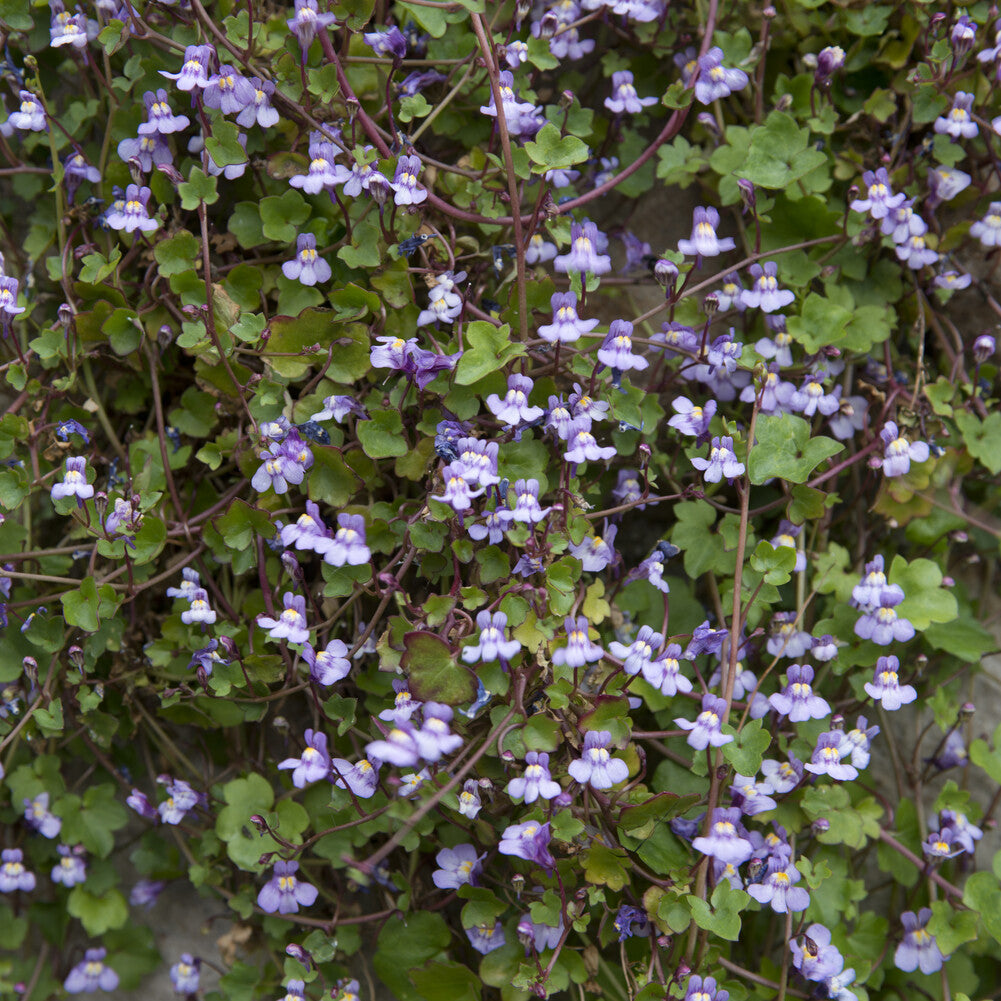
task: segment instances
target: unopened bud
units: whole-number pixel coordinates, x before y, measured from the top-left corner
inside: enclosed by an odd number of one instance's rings
[[[742,201],[746,209],[753,212],[756,205],[756,193],[754,185],[751,181],[741,178],[737,182]]]
[[[547,11],[540,20],[538,36],[540,39],[547,40],[552,38],[558,29],[559,23],[557,15],[552,11]]]
[[[22,661],[22,666],[24,674],[32,686],[37,682],[38,672],[38,665],[36,659],[30,656],[25,656]]]
[[[561,92],[559,103],[561,110],[567,111],[573,104],[576,97],[570,89],[566,89]]]
[[[71,305],[64,303],[59,306],[57,313],[58,322],[62,327],[67,328],[69,327],[73,319],[73,311]]]
[[[826,833],[830,830],[830,823],[828,819],[824,818],[818,818],[813,821],[811,828],[812,832],[816,836]]]
[[[976,713],[976,706],[971,702],[966,702],[961,706],[959,712],[962,719],[969,719]]]
[[[67,652],[68,658],[72,666],[78,670],[82,670],[85,662],[83,651],[78,645],[72,645]]]
[[[306,967],[310,967],[312,963],[311,953],[300,945],[295,943],[291,943],[286,946],[286,954]]]
[[[265,834],[269,832],[269,826],[263,816],[256,814],[250,816],[250,821],[257,829],[260,834]]]
[[[698,124],[702,125],[710,134],[717,138],[721,135],[719,127],[713,115],[707,112],[698,113],[697,120]]]
[[[775,105],[775,111],[787,111],[791,106],[792,102],[792,95],[787,93],[787,94],[782,95]]]
[[[703,311],[709,316],[711,316],[717,312],[719,308],[719,301],[717,293],[713,292],[709,292],[703,300]]]
[[[166,163],[158,163],[156,166],[157,170],[163,174],[172,184],[177,185],[184,181],[184,177],[172,164]]]
[[[655,279],[663,286],[667,288],[673,288],[679,274],[677,266],[671,261],[665,258],[658,259],[653,268]]]

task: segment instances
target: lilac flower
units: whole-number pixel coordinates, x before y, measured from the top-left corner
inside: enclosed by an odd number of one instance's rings
[[[667,424],[685,435],[696,437],[698,444],[702,444],[709,440],[709,424],[717,409],[716,401],[712,399],[708,400],[704,407],[694,404],[687,397],[681,396],[672,400],[672,406],[676,413]]]
[[[310,421],[321,421],[333,419],[339,423],[343,421],[348,414],[353,414],[361,419],[368,419],[368,414],[364,407],[351,396],[333,395],[323,398],[323,409],[309,416]]]
[[[249,99],[236,117],[236,123],[243,128],[248,128],[255,123],[264,128],[274,126],[280,120],[280,116],[271,104],[271,97],[275,91],[274,82],[254,76],[249,79],[251,91]]]
[[[299,41],[304,63],[306,56],[306,51],[314,39],[318,30],[337,23],[333,14],[321,14],[318,10],[317,0],[295,0],[294,18],[287,20],[287,25]]]
[[[522,775],[511,780],[504,789],[512,799],[523,799],[525,804],[532,804],[539,798],[550,800],[561,794],[561,787],[557,782],[553,781],[548,767],[549,753],[529,751],[526,755],[526,766]]]
[[[153,880],[141,879],[136,882],[130,892],[129,901],[131,905],[137,907],[141,906],[150,909],[156,901],[159,895],[166,886],[166,882]]]
[[[457,461],[465,470],[465,478],[471,483],[486,487],[499,483],[500,479],[497,473],[499,446],[497,442],[486,442],[470,437],[461,437],[453,443],[458,456]]]
[[[957,19],[950,32],[950,43],[958,59],[964,56],[973,48],[977,31],[977,25],[966,14],[962,14]]]
[[[69,44],[78,49],[84,49],[88,41],[88,26],[86,16],[81,12],[71,14],[66,11],[61,0],[53,0],[50,5],[52,15],[50,26],[50,46],[59,47]]]
[[[149,172],[155,167],[173,163],[173,155],[164,138],[158,132],[153,134],[124,139],[118,144],[117,151],[119,158],[125,161],[135,160],[143,172]],[[125,200],[116,201],[105,215],[105,222],[110,218],[124,218]],[[111,228],[122,228],[116,225]]]
[[[53,882],[70,888],[86,880],[86,867],[85,852],[82,846],[78,845],[72,848],[65,845],[58,845],[57,850],[60,857],[59,861],[53,868],[51,872],[51,878]]]
[[[376,55],[389,56],[396,62],[402,61],[406,57],[407,51],[407,39],[398,27],[394,26],[386,30],[363,33],[363,39]]]
[[[433,702],[425,702],[422,708],[423,718],[421,729],[413,734],[420,756],[429,763],[434,763],[445,755],[455,753],[462,745],[462,736],[451,733],[449,725],[453,717],[453,711],[450,706]]]
[[[483,488],[473,490],[465,477],[466,467],[458,461],[442,468],[442,474],[445,490],[443,495],[432,495],[433,499],[450,505],[454,511],[461,513],[472,507],[472,499],[479,496],[484,492]]]
[[[608,416],[609,406],[607,402],[595,400],[590,396],[582,392],[582,386],[578,383],[574,383],[574,390],[569,397],[569,404],[576,424],[581,428],[585,419],[589,430],[593,421],[602,421]]]
[[[276,640],[285,639],[289,642],[295,644],[306,643],[309,639],[309,630],[307,626],[305,614],[305,598],[292,592],[285,592],[283,597],[284,609],[277,620],[264,615],[258,615],[257,620],[258,626],[269,631],[269,637]]]
[[[290,185],[307,193],[316,194],[323,190],[332,191],[336,187],[345,183],[350,176],[350,171],[344,166],[335,162],[335,158],[341,151],[339,147],[323,138],[321,133],[313,132],[309,146],[310,163],[306,174],[293,176],[289,180]]]
[[[791,291],[779,288],[777,278],[777,265],[773,262],[765,262],[763,266],[758,264],[751,265],[750,272],[754,280],[751,288],[743,292],[741,298],[742,304],[747,307],[759,307],[766,313],[774,312],[792,303],[795,297]]]
[[[921,441],[911,442],[900,434],[895,422],[889,420],[879,434],[885,446],[885,456],[882,463],[884,474],[889,477],[904,475],[909,472],[911,462],[923,463],[929,458],[929,446]]]
[[[553,243],[546,240],[542,234],[536,232],[529,239],[525,254],[526,264],[532,265],[552,260],[558,255],[558,247]],[[594,324],[600,322],[595,319]]]
[[[200,577],[198,572],[188,567],[182,568],[182,580],[179,587],[168,587],[165,592],[167,597],[176,598],[181,598],[189,601],[196,590],[200,589]]]
[[[197,806],[202,797],[194,790],[188,782],[165,775],[160,775],[156,781],[165,786],[167,797],[157,808],[161,821],[170,825],[179,825],[189,811]]]
[[[1001,246],[1001,202],[992,202],[982,220],[978,220],[971,225],[969,231],[970,235],[979,239],[982,245],[987,248]]]
[[[458,811],[462,815],[474,820],[482,808],[482,802],[479,793],[479,785],[475,779],[468,779],[463,786],[463,790],[458,797]]]
[[[254,88],[250,81],[241,76],[231,65],[221,65],[217,74],[212,75],[203,90],[202,99],[207,107],[220,110],[224,114],[237,114],[253,104],[255,97]]]
[[[455,290],[456,286],[466,278],[466,271],[455,273],[448,271],[437,276],[435,286],[429,290],[429,306],[418,315],[417,327],[430,324],[451,323],[461,314],[463,307],[463,300]]]
[[[629,771],[628,765],[624,760],[612,757],[608,747],[611,742],[611,734],[608,730],[586,732],[580,759],[575,760],[570,763],[567,770],[571,777],[581,785],[589,784],[593,788],[599,790],[606,789],[627,779]]]
[[[733,440],[731,436],[717,437],[713,436],[708,460],[698,457],[691,460],[694,467],[702,471],[706,482],[717,483],[724,477],[731,483],[735,478],[744,474],[745,469],[744,464],[739,462],[733,448]]]
[[[631,322],[624,320],[616,320],[611,323],[609,331],[597,353],[598,360],[614,370],[622,371],[647,369],[649,363],[645,358],[632,352],[632,338],[633,326]]]
[[[29,91],[20,89],[19,96],[20,103],[17,111],[11,113],[8,117],[8,123],[17,129],[24,131],[34,131],[39,132],[47,130],[45,111],[38,99]]]
[[[184,62],[179,73],[170,73],[161,70],[160,75],[175,81],[178,89],[184,91],[191,91],[196,88],[203,89],[209,84],[209,66],[215,55],[214,49],[209,45],[191,45],[186,47],[184,55]]]
[[[322,732],[306,729],[305,736],[306,747],[299,758],[287,758],[277,765],[279,770],[292,769],[292,782],[295,787],[301,789],[309,784],[327,778],[330,768],[330,759],[327,749],[327,736]]]
[[[748,84],[748,76],[740,69],[722,67],[723,50],[714,46],[706,54],[698,59],[699,74],[695,84],[695,95],[697,100],[704,105],[712,104],[716,100],[729,96],[732,92],[743,89]]]
[[[87,464],[85,457],[67,457],[65,464],[65,470],[62,482],[54,483],[51,489],[51,495],[54,500],[75,496],[81,502],[94,496],[94,487],[87,482],[86,473]]]
[[[932,915],[931,908],[923,908],[916,914],[909,910],[900,915],[905,934],[894,955],[894,964],[897,968],[906,972],[912,972],[919,968],[926,975],[936,972],[942,968],[945,959],[934,937],[925,930]]]
[[[554,261],[555,271],[562,273],[576,272],[581,273],[587,272],[597,275],[605,274],[611,270],[611,261],[609,256],[600,254],[598,250],[599,233],[594,222],[587,221],[581,224],[571,223],[571,248],[568,254],[557,256]]]
[[[336,639],[329,642],[324,650],[317,652],[308,642],[303,645],[302,657],[310,669],[310,680],[322,686],[330,686],[346,677],[350,673],[351,661],[347,658],[348,648],[343,641]]]
[[[654,659],[657,651],[663,645],[664,637],[661,633],[656,632],[649,626],[644,625],[640,629],[636,639],[631,645],[627,646],[623,643],[613,642],[609,644],[609,652],[623,661],[623,669],[627,675],[635,675],[647,669]],[[676,648],[680,653],[680,647]]]
[[[846,731],[843,735],[839,749],[842,758],[849,757],[853,767],[861,771],[868,766],[870,759],[870,749],[872,738],[879,734],[880,726],[867,727],[867,718],[859,716],[856,723],[856,727],[850,731]]]
[[[914,637],[915,629],[912,623],[907,619],[899,617],[893,606],[899,601],[883,597],[880,607],[867,609],[863,615],[855,624],[855,633],[862,638],[871,640],[878,645],[888,645],[894,641],[905,642]]]
[[[612,74],[612,82],[613,92],[612,96],[604,100],[605,107],[610,111],[616,114],[628,113],[633,114],[641,112],[642,108],[659,103],[656,97],[639,98],[633,83],[633,74],[628,71],[619,71]]]
[[[58,837],[62,826],[62,819],[49,810],[49,792],[41,792],[33,799],[26,798],[23,800],[24,818],[27,825],[34,831],[46,838],[51,839]]]
[[[899,685],[899,659],[895,656],[878,657],[873,682],[864,684],[865,690],[870,697],[880,702],[885,710],[892,711],[912,702],[918,697],[913,685]],[[908,620],[898,620],[898,622],[905,622]]]
[[[493,511],[484,511],[483,516],[483,525],[477,523],[469,526],[468,533],[474,540],[481,541],[486,538],[489,544],[496,545],[503,541],[504,534],[508,529],[512,520],[512,512],[504,507]]]
[[[931,832],[922,845],[924,854],[931,860],[952,858],[964,853],[966,849],[965,845],[959,842],[953,829],[944,825],[940,830]]]
[[[973,182],[970,175],[956,168],[940,166],[929,172],[928,178],[930,201],[936,205],[950,200],[963,191]]]
[[[440,889],[456,889],[465,883],[476,887],[481,871],[481,862],[483,855],[477,856],[475,847],[469,843],[457,845],[454,849],[446,848],[439,851],[436,856],[436,861],[439,867],[432,875],[433,883]]]
[[[503,49],[505,61],[511,70],[516,69],[528,60],[528,47],[526,43],[519,40],[515,40],[509,44]]]
[[[895,244],[904,244],[911,236],[923,236],[927,231],[928,227],[924,220],[916,213],[913,207],[913,200],[906,200],[892,210],[881,220],[881,231],[883,235],[890,236]]]
[[[578,430],[590,430],[592,422],[589,418],[575,419],[569,406],[563,403],[562,399],[555,396],[549,396],[549,406],[545,424],[546,430],[553,429],[560,440],[566,441]]]
[[[914,270],[919,270],[924,266],[934,264],[939,258],[938,253],[927,246],[924,236],[918,235],[912,235],[903,242],[895,247],[895,253],[899,260],[905,263]]]
[[[334,782],[337,787],[350,790],[354,795],[360,798],[370,798],[376,791],[378,784],[378,764],[374,764],[364,757],[355,764],[341,758],[334,758],[330,762],[331,776],[338,776]]]
[[[498,89],[500,94],[504,119],[509,132],[515,135],[521,135],[524,119],[529,118],[535,114],[535,104],[519,101],[514,86],[513,74],[509,71],[500,71]],[[492,88],[489,105],[481,106],[479,110],[489,117],[496,118],[498,113],[494,94]]]
[[[217,613],[211,608],[208,598],[208,592],[201,588],[197,588],[191,594],[189,608],[181,613],[181,621],[187,624],[199,623],[214,624],[217,618]]]
[[[875,172],[867,171],[863,173],[863,183],[865,187],[866,198],[853,200],[849,205],[852,210],[862,212],[868,211],[873,219],[879,220],[887,217],[891,210],[897,209],[906,199],[905,193],[892,193],[886,168],[882,167]]]
[[[506,640],[507,616],[502,612],[480,611],[475,618],[480,634],[476,642],[464,648],[462,652],[462,659],[467,663],[474,663],[478,661],[491,662],[499,659],[503,662],[510,661],[521,649],[522,643],[516,639]]]
[[[371,561],[371,552],[366,543],[366,533],[364,516],[341,513],[337,518],[338,526],[331,545],[324,554],[324,561],[336,567],[363,565]]]
[[[565,927],[561,916],[556,926],[533,922],[527,913],[519,921],[517,928],[519,938],[525,946],[526,952],[531,948],[540,954],[547,949],[554,949],[564,934]]]
[[[151,193],[149,187],[130,184],[126,190],[126,197],[123,208],[119,211],[110,210],[105,217],[105,221],[108,227],[117,230],[128,232],[132,232],[139,229],[146,233],[156,230],[160,224],[158,220],[149,218],[147,206]]]
[[[733,741],[734,736],[722,734],[721,724],[726,715],[726,701],[706,692],[702,699],[702,711],[693,722],[683,718],[676,718],[675,723],[683,729],[689,732],[686,742],[696,750],[702,750],[709,746],[718,747]]]
[[[586,616],[579,616],[576,620],[572,617],[566,617],[564,627],[568,640],[568,645],[555,650],[552,657],[553,663],[559,666],[567,665],[574,668],[583,666],[587,663],[599,660],[603,655],[603,650],[589,638],[589,625]]]
[[[729,634],[725,629],[716,630],[712,628],[708,619],[707,619],[695,628],[688,646],[684,654],[685,659],[691,660],[702,654],[709,654],[718,655]]]
[[[962,273],[954,270],[950,270],[939,274],[935,276],[933,283],[936,287],[948,291],[958,291],[969,287],[972,282],[972,276],[966,273]]]
[[[978,135],[979,129],[971,114],[974,98],[974,94],[959,91],[954,95],[952,107],[946,115],[938,117],[934,123],[934,132],[941,134],[947,134],[955,140],[962,138],[973,138]]]
[[[517,374],[510,374],[507,381],[508,391],[502,400],[498,394],[490,394],[485,401],[489,410],[503,423],[510,426],[516,426],[523,423],[531,423],[544,415],[543,408],[529,405],[528,399],[534,384],[530,378]]]
[[[718,239],[716,232],[720,219],[718,211],[712,207],[697,207],[694,211],[694,218],[691,236],[688,240],[681,239],[678,245],[681,253],[687,256],[708,257],[715,257],[726,251],[735,249],[735,242],[733,238]]]
[[[535,479],[518,479],[514,485],[515,506],[511,516],[514,521],[532,524],[542,521],[551,508],[541,508],[539,502],[539,482]]]
[[[480,925],[465,929],[466,934],[473,949],[482,955],[487,955],[505,945],[505,938],[502,923],[498,920],[492,927],[488,924]]]
[[[134,787],[126,800],[126,804],[141,816],[145,818],[155,821],[159,819],[159,815],[156,809],[150,802],[146,795]]]
[[[631,504],[639,500],[642,495],[641,483],[637,471],[632,469],[620,469],[618,473],[617,482],[612,491],[612,496],[617,504]],[[637,510],[644,510],[647,505],[637,505]]]
[[[868,403],[863,397],[853,396],[840,399],[838,412],[830,417],[829,424],[832,434],[840,440],[846,440],[852,438],[855,432],[867,426],[868,422]]]
[[[537,864],[550,872],[555,866],[555,861],[548,850],[551,834],[549,823],[541,824],[536,821],[529,821],[524,823],[507,827],[502,834],[497,850],[502,854],[518,857]]]
[[[805,979],[812,981],[821,981],[840,973],[844,966],[844,960],[837,948],[831,945],[831,931],[822,924],[813,923],[805,929],[802,945],[798,939],[791,939],[788,944],[793,955],[792,966],[802,974]]]
[[[800,873],[790,861],[787,863],[782,860],[770,859],[768,867],[768,873],[761,882],[752,883],[747,886],[747,892],[760,903],[769,904],[776,913],[783,913],[804,911],[809,905],[809,895],[806,889],[793,885],[802,878]]]
[[[712,822],[707,835],[694,838],[691,843],[696,850],[725,862],[740,865],[751,857],[754,851],[752,844],[745,836],[747,832],[742,825],[740,811],[736,808],[716,808],[713,812]]]
[[[83,155],[77,151],[73,151],[66,156],[63,162],[64,172],[69,201],[72,202],[76,191],[84,180],[94,183],[100,182],[101,176],[100,171],[88,163]]]
[[[194,958],[190,953],[182,953],[179,962],[170,967],[170,976],[175,992],[182,994],[193,994],[198,991],[200,978],[200,959]]]
[[[313,233],[300,233],[297,237],[297,255],[293,260],[285,262],[282,266],[282,271],[286,278],[300,281],[303,285],[312,286],[320,282],[327,282],[331,276],[331,267],[323,258],[318,256],[316,249],[316,239]]]
[[[804,765],[805,769],[814,774],[820,775],[825,774],[838,781],[853,780],[859,775],[857,769],[851,765],[842,762],[841,743],[843,735],[842,731],[830,731],[820,735],[812,756],[811,762]]]
[[[840,386],[832,393],[825,392],[822,380],[816,376],[808,375],[800,389],[792,394],[789,403],[792,409],[798,411],[808,418],[819,412],[821,415],[829,416],[837,412],[839,408]]]
[[[0,854],[0,893],[7,893],[18,891],[30,892],[35,889],[36,879],[34,874],[27,870],[23,863],[23,852],[19,849],[5,849]]]
[[[813,667],[794,664],[787,669],[787,685],[781,693],[773,694],[769,699],[771,706],[781,715],[788,716],[790,722],[802,722],[809,719],[825,719],[831,712],[830,705],[821,697],[813,693],[812,684],[814,673]]]
[[[940,814],[940,824],[943,830],[947,828],[952,831],[954,841],[967,852],[971,853],[975,852],[975,842],[980,840],[983,836],[983,830],[975,825],[962,813],[950,810],[942,810]]]
[[[606,461],[614,457],[617,451],[614,446],[602,447],[598,446],[596,440],[589,430],[578,430],[569,441],[567,450],[564,454],[564,460],[577,464],[587,461]]]
[[[882,605],[894,606],[903,601],[905,596],[902,588],[895,584],[888,584],[884,570],[885,562],[881,555],[876,555],[873,560],[865,564],[865,571],[862,581],[853,588],[852,599],[855,604],[864,609],[878,608]]]
[[[293,547],[300,551],[313,551],[322,554],[326,552],[332,542],[330,533],[320,516],[318,505],[311,501],[306,501],[306,513],[301,514],[295,522],[281,528],[279,536],[283,547]]]
[[[108,992],[116,990],[119,984],[118,974],[103,962],[108,952],[105,948],[87,949],[84,960],[74,966],[64,981],[63,987],[70,994],[95,992],[99,990]]]
[[[591,572],[599,572],[605,569],[615,558],[613,543],[617,533],[617,525],[609,526],[606,520],[605,529],[602,536],[586,536],[579,545],[571,542],[569,547],[571,554],[582,562],[582,569]]]
[[[295,874],[299,868],[299,862],[279,860],[274,865],[273,876],[260,891],[257,898],[257,905],[267,913],[278,913],[282,914],[297,913],[300,906],[310,906],[316,901],[318,894],[317,888],[298,879]]]
[[[776,808],[776,802],[769,794],[772,790],[768,782],[756,782],[755,777],[736,774],[734,778],[734,784],[729,787],[734,806],[738,807],[744,816],[753,816]]]
[[[763,784],[768,786],[773,793],[780,794],[788,793],[797,786],[802,778],[804,767],[797,757],[790,752],[787,762],[779,762],[773,759],[765,759],[762,764]]]
[[[394,179],[391,185],[394,192],[394,198],[395,204],[405,206],[420,204],[427,199],[427,191],[422,187],[418,185],[418,175],[420,171],[420,159],[416,156],[404,155],[399,158],[396,169]]]

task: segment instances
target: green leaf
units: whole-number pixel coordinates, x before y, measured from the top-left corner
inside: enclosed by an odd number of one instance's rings
[[[958,604],[954,594],[942,586],[943,574],[935,561],[919,558],[909,563],[899,555],[894,557],[888,577],[891,583],[899,585],[904,591],[905,599],[896,609],[899,616],[910,620],[916,630],[921,631],[933,623],[943,623],[950,622],[958,617]]]
[[[442,916],[438,912],[418,911],[405,915],[394,915],[385,922],[380,932],[373,962],[376,973],[391,991],[396,1001],[420,1001],[422,996],[408,978],[408,971],[416,970],[447,947],[451,940],[451,934]]]
[[[462,910],[462,921],[464,929],[487,924],[491,924],[507,910],[507,902],[500,900],[490,889],[483,887],[475,887],[469,884],[463,884],[458,889],[456,894],[459,898],[467,901]]]
[[[260,202],[259,209],[263,236],[267,239],[289,244],[295,241],[300,226],[309,218],[310,208],[301,194],[295,189],[288,189],[280,196],[267,196]]]
[[[468,324],[465,331],[465,337],[468,347],[457,364],[455,380],[459,385],[471,385],[493,373],[502,371],[508,362],[525,354],[524,346],[510,340],[510,327],[506,324],[500,327],[486,321],[477,320]]]
[[[261,221],[260,206],[255,202],[239,202],[234,206],[234,210],[228,221],[228,230],[235,235],[242,249],[250,249],[269,242],[269,238],[264,235]]]
[[[821,295],[811,292],[805,297],[799,316],[790,316],[788,320],[789,333],[810,352],[816,352],[827,346],[839,344],[844,339],[846,329],[852,318],[851,311]]]
[[[110,855],[114,847],[114,832],[124,827],[131,817],[125,806],[116,799],[115,786],[105,783],[89,787],[81,797],[66,797],[60,804],[60,814],[63,820],[62,836],[67,843],[80,843],[93,855],[104,858]]]
[[[979,914],[985,929],[996,942],[1001,943],[1001,884],[996,876],[987,872],[976,872],[968,878],[964,887],[963,904]]]
[[[675,506],[674,514],[677,520],[671,534],[671,541],[682,550],[685,573],[690,577],[694,578],[711,569],[720,572],[732,572],[732,564],[728,566],[724,542],[718,532],[712,530],[715,523],[716,513],[711,506],[694,501],[685,501]]]
[[[217,178],[207,174],[196,166],[191,169],[188,180],[178,184],[178,192],[181,196],[181,207],[186,210],[197,209],[201,201],[208,205],[214,204],[218,199]]]
[[[771,733],[763,729],[760,719],[755,721],[747,721],[739,731],[735,731],[735,740],[722,746],[723,756],[739,775],[753,776],[760,770],[763,757],[771,742]]]
[[[97,285],[114,272],[121,257],[121,250],[117,246],[112,248],[109,258],[99,253],[93,253],[85,255],[82,260],[82,266],[79,277],[80,281],[86,284]]]
[[[945,900],[931,902],[932,916],[927,927],[928,933],[936,938],[936,943],[943,954],[948,956],[964,943],[977,940],[978,934],[978,915],[972,911],[957,911]]]
[[[662,792],[635,806],[626,806],[621,810],[619,825],[626,833],[643,828],[652,821],[669,820],[679,816],[700,801],[700,795],[693,793],[679,795],[669,792]]]
[[[402,421],[398,410],[380,410],[372,414],[371,420],[357,421],[356,432],[363,450],[371,459],[378,459],[405,455],[408,450],[408,443],[403,431]]]
[[[280,376],[290,379],[300,379],[310,368],[320,362],[328,347],[333,344],[339,327],[331,310],[318,308],[306,308],[296,316],[276,316],[269,322],[270,335],[265,356],[268,365]],[[301,357],[287,357],[297,354]]]
[[[479,1001],[481,994],[481,982],[479,976],[465,966],[456,962],[433,962],[422,968],[411,970],[409,974],[410,979],[420,995],[426,1001]]]
[[[29,13],[30,7],[21,0],[0,0],[0,20],[13,31],[20,32],[31,31],[34,26],[33,20]]]
[[[778,190],[786,189],[793,183],[828,161],[825,153],[808,147],[810,136],[808,127],[800,128],[793,117],[785,112],[773,111],[764,124],[751,130],[751,138],[746,160],[735,173],[761,187]]]
[[[363,484],[358,477],[347,465],[340,450],[336,448],[313,444],[314,465],[311,469],[308,482],[310,499],[317,502],[321,501],[336,507],[343,507]]]
[[[955,415],[955,420],[962,436],[968,452],[995,476],[1001,473],[1001,413],[995,410],[984,421],[965,411],[958,411]]]
[[[243,550],[249,548],[257,534],[270,539],[274,532],[270,518],[267,512],[252,507],[237,497],[230,505],[225,514],[215,519],[212,524],[222,537],[228,548],[235,550]]]
[[[475,699],[477,688],[474,676],[467,668],[456,661],[448,644],[434,633],[423,631],[414,631],[406,634],[403,639],[405,651],[401,659],[401,666],[407,672],[411,691],[422,701],[435,701],[454,706],[469,703]]]
[[[101,895],[92,894],[85,886],[78,884],[71,890],[66,905],[68,913],[81,921],[86,932],[91,936],[101,935],[107,931],[125,926],[129,919],[129,909],[126,900],[120,891],[112,889]]]
[[[841,443],[822,436],[810,437],[810,423],[799,417],[787,414],[760,417],[756,425],[757,439],[748,456],[748,471],[752,483],[759,485],[774,477],[780,478],[794,483],[804,483],[816,467],[825,460],[842,451],[844,447]]]
[[[118,605],[113,588],[108,583],[98,588],[93,577],[87,577],[81,581],[79,589],[62,595],[61,599],[67,624],[82,629],[87,632],[95,632],[99,629],[101,616],[107,617],[113,614]]]
[[[790,546],[773,547],[767,540],[760,540],[750,560],[752,568],[762,574],[766,582],[775,585],[782,585],[789,581],[796,562],[797,554],[797,549]]]
[[[530,158],[537,166],[535,173],[544,173],[549,170],[558,169],[566,169],[584,161],[589,157],[589,147],[575,136],[570,135],[561,137],[559,129],[553,123],[547,123],[537,134],[535,140],[524,144]]]
[[[192,233],[186,230],[181,230],[170,237],[158,241],[154,247],[154,256],[158,264],[158,269],[161,276],[168,277],[186,271],[194,269],[200,253],[200,243]]]
[[[606,885],[613,891],[620,891],[629,881],[629,874],[624,862],[626,857],[624,853],[614,851],[596,839],[583,857],[585,879],[593,885]]]
[[[751,899],[749,895],[741,890],[734,889],[727,880],[721,880],[714,889],[711,899],[711,906],[705,901],[693,895],[687,897],[693,918],[698,926],[728,941],[736,941],[739,937],[741,925],[740,912],[745,909]]]
[[[205,147],[209,156],[219,168],[246,163],[248,159],[246,152],[238,140],[239,130],[235,123],[217,119],[212,126],[212,131],[205,141]]]

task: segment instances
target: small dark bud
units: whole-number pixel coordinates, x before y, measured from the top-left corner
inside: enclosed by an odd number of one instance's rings
[[[703,311],[709,316],[711,316],[717,312],[719,308],[719,300],[717,294],[714,292],[709,292],[703,300]]]
[[[976,713],[976,706],[971,702],[966,702],[961,706],[959,711],[962,719],[969,719]]]
[[[58,318],[58,322],[63,328],[68,328],[72,322],[74,314],[71,305],[64,303],[59,306],[57,314]]]
[[[157,333],[157,340],[160,347],[164,349],[172,343],[175,337],[175,333],[169,324],[162,324]]]
[[[717,122],[713,115],[707,112],[698,113],[697,122],[701,125],[712,135],[718,139],[721,135],[719,127]]]
[[[25,656],[22,661],[23,672],[31,685],[33,685],[37,682],[38,672],[38,665],[36,659],[30,656]]]
[[[548,11],[541,19],[539,23],[539,31],[538,36],[540,39],[547,40],[553,37],[558,29],[559,23],[557,15],[552,11]]]
[[[76,645],[72,645],[68,651],[68,658],[72,666],[78,670],[82,670],[85,662],[82,649]]]
[[[738,187],[742,201],[747,210],[753,211],[756,205],[756,192],[753,183],[743,178],[738,180]]]
[[[260,834],[264,834],[269,832],[270,828],[263,816],[255,814],[249,818],[251,823],[255,826]]]
[[[775,104],[775,111],[786,111],[791,107],[792,101],[792,95],[787,93],[783,95]]]
[[[819,835],[828,832],[830,828],[830,822],[825,818],[818,818],[812,822],[811,828],[814,835]]]
[[[662,286],[669,287],[673,287],[679,274],[679,270],[675,264],[666,258],[662,258],[656,261],[653,270],[655,278]]]
[[[312,962],[311,952],[309,952],[300,945],[295,943],[292,943],[286,946],[286,954],[290,957],[301,963],[306,967],[310,967]]]
[[[515,873],[511,878],[511,884],[517,895],[520,895],[524,887],[525,877],[519,873]]]
[[[574,93],[568,89],[561,92],[559,103],[561,110],[568,110],[572,105],[574,103],[575,97]]]
[[[830,723],[832,730],[843,730],[845,722],[843,714],[835,714],[831,719]]]
[[[269,852],[261,855],[258,861],[258,865],[270,865],[272,859],[276,853],[274,852]]]
[[[163,174],[172,184],[177,185],[184,181],[183,175],[172,165],[167,162],[162,164],[156,164],[156,169]]]

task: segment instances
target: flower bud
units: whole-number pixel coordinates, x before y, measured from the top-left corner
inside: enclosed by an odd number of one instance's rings
[[[300,945],[295,943],[291,943],[286,946],[286,954],[308,968],[312,965],[312,960],[311,953]]]
[[[753,212],[756,205],[756,193],[754,185],[751,181],[741,178],[737,182],[742,201],[746,209]]]
[[[22,661],[22,666],[24,674],[27,679],[32,686],[36,684],[38,675],[38,665],[36,659],[30,656],[25,656]]]
[[[559,101],[560,109],[566,111],[571,107],[575,99],[574,93],[570,89],[564,89],[561,93]]]
[[[559,26],[559,21],[557,15],[552,11],[547,11],[540,20],[538,38],[545,40],[549,40],[554,36]]]
[[[703,300],[703,310],[707,316],[711,316],[717,312],[719,308],[719,301],[717,293],[713,292],[709,292]]]
[[[257,829],[260,834],[265,834],[269,832],[270,828],[263,816],[256,814],[250,816],[250,821]]]
[[[974,358],[978,364],[984,362],[996,352],[996,340],[990,333],[983,333],[976,338],[973,345],[973,352]]]
[[[59,307],[57,313],[59,325],[68,329],[73,319],[73,311],[71,306],[66,303],[62,303]]]
[[[82,671],[85,661],[82,649],[76,645],[72,645],[68,651],[68,658],[72,666],[78,670]]]
[[[824,818],[818,818],[812,822],[811,828],[812,832],[816,837],[829,831],[830,827],[830,823],[828,819]]]
[[[971,702],[965,702],[960,708],[959,712],[962,719],[969,719],[976,713],[976,706]]]
[[[661,258],[656,261],[653,269],[655,278],[661,285],[672,289],[679,274],[677,266],[671,261],[665,258]]]

